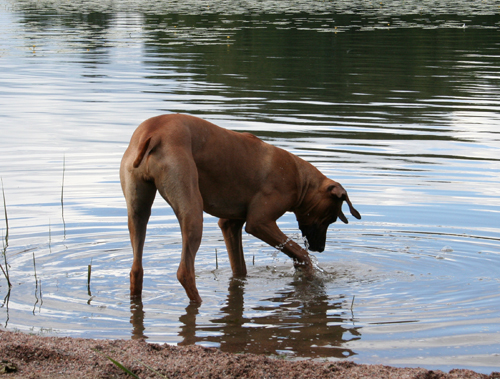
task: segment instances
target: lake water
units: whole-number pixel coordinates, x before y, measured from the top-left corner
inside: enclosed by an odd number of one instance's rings
[[[146,338],[151,342],[213,346],[225,351],[273,354],[296,358],[349,359],[359,363],[377,363],[448,370],[459,366],[486,373],[500,370],[500,13],[497,1],[387,1],[379,2],[231,1],[211,2],[187,0],[183,2],[130,1],[0,1],[0,170],[6,207],[0,207],[1,265],[8,268],[12,289],[0,273],[0,326],[5,329],[53,335],[93,338]],[[143,303],[130,303],[128,275],[132,259],[126,223],[126,211],[118,176],[119,162],[134,129],[146,118],[171,111],[197,115],[229,129],[252,132],[264,140],[303,157],[346,188],[362,219],[330,226],[325,253],[313,255],[324,272],[310,283],[295,276],[289,258],[244,233],[244,247],[250,275],[244,280],[233,280],[217,220],[206,214],[203,241],[197,257],[197,284],[204,302],[200,308],[189,306],[186,295],[176,278],[181,238],[175,215],[163,200],[157,199],[150,222],[144,257],[145,277]],[[294,215],[287,214],[278,222],[286,234],[299,238]]]

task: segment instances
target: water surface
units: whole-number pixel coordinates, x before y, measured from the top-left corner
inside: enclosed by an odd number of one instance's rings
[[[152,342],[214,346],[226,351],[263,353],[305,358],[349,359],[362,363],[377,363],[445,369],[464,367],[487,373],[500,368],[500,279],[499,105],[500,101],[499,9],[496,2],[389,2],[366,5],[356,2],[217,2],[110,2],[8,1],[0,1],[0,174],[4,188],[8,228],[2,208],[0,230],[12,285],[10,293],[3,275],[0,279],[0,322],[3,328],[44,334],[98,338],[145,338]],[[204,302],[200,308],[191,307],[176,277],[181,238],[173,211],[157,198],[149,227],[144,260],[146,272],[143,303],[129,302],[128,275],[132,259],[126,224],[126,212],[118,177],[119,161],[137,124],[151,116],[179,111],[199,116],[230,129],[250,132],[309,161],[345,187],[363,219],[330,226],[325,253],[314,255],[323,271],[312,283],[300,279],[285,256],[245,233],[244,247],[250,275],[244,280],[233,279],[217,220],[206,214],[203,241],[197,257],[197,283]],[[299,239],[295,216],[287,214],[278,221],[284,232]],[[92,266],[91,283],[87,283],[88,264]]]

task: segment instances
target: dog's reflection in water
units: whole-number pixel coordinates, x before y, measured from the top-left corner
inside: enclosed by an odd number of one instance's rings
[[[343,358],[356,354],[343,346],[347,341],[361,339],[360,328],[353,325],[353,313],[345,307],[346,299],[341,296],[333,300],[327,297],[322,280],[309,280],[296,276],[293,281],[271,298],[263,299],[260,306],[255,306],[245,312],[244,299],[246,279],[230,278],[227,299],[218,316],[207,322],[196,324],[199,313],[199,306],[191,303],[186,309],[186,313],[179,318],[182,325],[179,334],[181,338],[179,345],[191,345],[196,344],[217,346],[223,351],[237,353],[274,354],[278,355],[287,354],[297,357],[330,357]],[[141,301],[132,301],[131,306],[131,322],[133,326],[132,338],[147,338],[144,334],[144,313]]]
[[[130,308],[131,312],[130,322],[133,326],[132,330],[132,334],[131,339],[147,339],[148,337],[144,335],[145,328],[144,325],[144,321],[145,313],[143,309],[143,304],[141,299],[137,299],[131,298]]]

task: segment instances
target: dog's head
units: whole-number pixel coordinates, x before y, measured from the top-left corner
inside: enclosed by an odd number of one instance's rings
[[[317,193],[313,194],[309,201],[308,210],[302,214],[296,214],[298,223],[303,236],[307,238],[309,249],[313,251],[323,252],[325,247],[327,230],[330,224],[335,222],[339,217],[346,225],[348,221],[342,210],[342,205],[344,201],[348,204],[351,213],[356,219],[361,219],[361,215],[353,206],[346,191],[341,184],[331,180],[326,180]]]

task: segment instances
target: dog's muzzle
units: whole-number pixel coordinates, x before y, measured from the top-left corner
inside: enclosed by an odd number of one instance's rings
[[[317,226],[313,225],[299,226],[300,231],[301,230],[302,234],[307,240],[309,250],[317,252],[323,252],[325,248],[326,240],[326,230],[324,231],[320,230]]]

